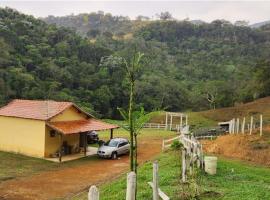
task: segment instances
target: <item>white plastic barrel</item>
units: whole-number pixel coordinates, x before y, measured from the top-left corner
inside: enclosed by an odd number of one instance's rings
[[[217,157],[211,156],[206,156],[204,157],[205,167],[205,172],[211,175],[215,175],[216,174],[217,164]]]

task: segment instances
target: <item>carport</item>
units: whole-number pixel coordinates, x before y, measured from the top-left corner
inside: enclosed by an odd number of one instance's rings
[[[94,149],[90,147],[87,147],[87,133],[91,132],[92,131],[97,131],[110,130],[110,138],[113,138],[113,130],[117,128],[119,128],[119,126],[112,124],[111,124],[92,118],[89,119],[81,120],[66,121],[62,121],[48,122],[46,124],[50,129],[50,130],[55,132],[55,133],[59,138],[59,142],[58,159],[54,158],[50,158],[47,160],[51,160],[53,161],[58,160],[58,163],[59,162],[76,159],[79,158],[95,154],[96,153]],[[73,138],[75,134],[75,143],[79,144],[79,146],[77,150],[73,147],[75,150],[71,153],[67,155],[63,155],[63,149],[65,149],[66,141],[68,141],[73,135]],[[83,152],[82,153],[81,148],[83,148]]]

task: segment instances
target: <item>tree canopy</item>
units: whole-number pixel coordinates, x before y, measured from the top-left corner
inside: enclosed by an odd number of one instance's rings
[[[259,29],[253,29],[241,22],[234,24],[224,20],[216,20],[210,23],[193,23],[187,20],[179,21],[172,19],[149,20],[142,17],[132,20],[126,17],[114,16],[102,12],[89,14],[81,14],[77,16],[57,17],[50,16],[44,21],[8,8],[0,9],[0,101],[2,105],[15,98],[40,99],[51,99],[75,102],[96,116],[120,118],[117,107],[127,108],[128,102],[128,81],[124,69],[115,65],[103,65],[101,60],[110,56],[117,57],[122,57],[128,60],[135,50],[144,53],[144,66],[139,72],[136,81],[134,94],[138,107],[143,106],[147,112],[159,109],[165,109],[171,111],[190,110],[201,110],[216,107],[232,106],[237,102],[247,102],[263,96],[269,95],[268,78],[269,71],[270,43],[269,26],[264,26]]]

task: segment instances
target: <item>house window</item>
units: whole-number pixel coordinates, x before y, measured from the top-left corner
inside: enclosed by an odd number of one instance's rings
[[[55,137],[56,133],[55,130],[51,130],[50,133],[50,137]]]

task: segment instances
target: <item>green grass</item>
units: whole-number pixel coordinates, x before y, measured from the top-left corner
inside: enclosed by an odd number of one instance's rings
[[[205,116],[198,112],[188,112],[187,114],[189,118],[189,122],[188,123],[194,131],[194,129],[196,129],[206,127],[217,126],[217,121],[211,120],[213,119],[208,118]]]
[[[262,200],[270,199],[270,169],[262,167],[259,167],[238,161],[230,161],[226,159],[219,159],[218,164],[217,175],[213,176],[207,175],[201,172],[197,181],[197,183],[200,188],[200,194],[196,199],[210,200],[214,199],[227,200]],[[178,200],[183,199],[189,193],[190,189],[189,190],[186,184],[184,193],[180,181],[180,164],[179,156],[173,152],[169,153],[164,153],[157,158],[159,162],[159,166],[160,188],[173,200]],[[100,200],[106,200],[125,199],[126,183],[126,175],[123,175],[122,177],[109,183],[99,186],[100,192]],[[151,181],[152,177],[152,163],[148,162],[139,168],[138,177],[138,200],[147,200],[152,198],[151,189],[147,182]],[[73,200],[87,200],[87,191],[73,198]]]
[[[96,156],[89,157],[85,157],[80,159],[62,163],[57,163],[49,161],[42,159],[30,157],[18,154],[0,151],[0,184],[2,180],[3,181],[20,177],[24,177],[39,173],[40,172],[45,171],[56,170],[60,170],[65,168],[70,167],[86,164],[95,160],[99,158]]]
[[[256,166],[239,161],[230,161],[226,159],[219,159],[218,164],[217,175],[211,176],[204,175],[203,184],[205,190],[210,191],[214,191],[219,193],[219,197],[214,197],[202,198],[205,199],[211,199],[234,200],[259,200],[270,199],[270,168],[260,167]]]
[[[169,196],[173,196],[177,193],[178,183],[178,178],[180,175],[180,168],[179,163],[180,163],[179,159],[177,155],[169,154],[163,154],[158,156],[159,164],[160,186],[164,192],[166,192]],[[104,184],[99,187],[100,191],[100,200],[108,200],[125,199],[126,185],[126,175],[123,175],[118,179],[109,183]],[[151,181],[152,177],[152,163],[147,161],[143,166],[139,168],[138,175],[138,198],[143,200],[147,199],[151,199],[151,189],[147,182]],[[87,199],[87,192],[85,192],[76,197],[72,198],[74,200],[82,200]]]
[[[140,135],[137,137],[140,138],[155,137],[164,138],[173,137],[176,133],[169,131],[154,129],[142,129]],[[125,130],[121,128],[114,130],[113,135],[115,137],[120,137],[129,138],[129,133]],[[100,134],[99,135],[100,139],[104,140],[108,140],[110,137],[110,131],[102,131],[98,133]]]
[[[191,127],[192,129],[196,129],[204,127],[215,126],[217,125],[217,121],[211,119],[199,112],[185,112],[188,116],[188,123]],[[152,123],[158,123],[165,124],[166,119],[165,114],[165,112],[160,112],[160,114],[153,117],[151,120]],[[174,117],[173,120],[173,124],[179,124],[180,122],[180,121],[179,117]],[[182,120],[184,120],[183,123],[185,123],[185,119]]]
[[[57,167],[57,163],[52,163],[48,161],[40,159],[34,158],[29,157],[18,154],[9,153],[5,152],[0,152],[0,182],[4,180],[10,179],[18,177],[25,176],[41,171],[47,170],[48,168]]]

